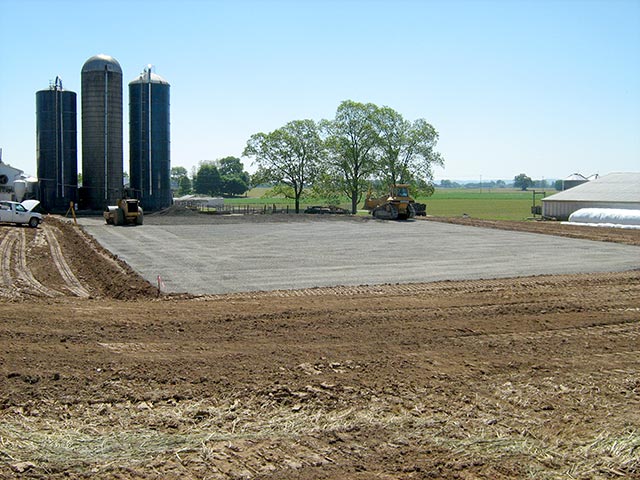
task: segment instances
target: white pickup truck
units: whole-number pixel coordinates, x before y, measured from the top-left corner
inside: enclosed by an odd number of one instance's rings
[[[42,222],[43,218],[41,214],[31,211],[41,202],[34,200],[28,200],[22,203],[10,201],[0,201],[0,222],[5,223],[24,224],[28,224],[29,227],[35,228]]]

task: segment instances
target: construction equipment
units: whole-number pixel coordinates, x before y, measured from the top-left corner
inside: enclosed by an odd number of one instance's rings
[[[107,224],[118,225],[143,225],[143,210],[139,204],[139,200],[124,198],[119,200],[115,206],[108,206],[106,211],[103,213]]]
[[[364,206],[375,218],[392,220],[401,219],[407,219],[415,217],[416,211],[414,206],[415,200],[409,194],[408,189],[409,185],[405,184],[396,184],[391,187],[389,195],[376,198],[372,197],[370,189],[365,200]]]

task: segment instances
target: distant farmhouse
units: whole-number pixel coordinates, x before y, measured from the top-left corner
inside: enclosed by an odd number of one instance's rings
[[[582,208],[603,208],[640,210],[640,173],[611,173],[593,180],[584,182],[558,193],[542,199],[542,216],[548,218],[554,218],[558,220],[567,220],[572,213]]]
[[[14,200],[21,201],[26,198],[31,198],[35,189],[34,179],[26,177],[22,170],[12,167],[2,161],[0,148],[0,200]]]

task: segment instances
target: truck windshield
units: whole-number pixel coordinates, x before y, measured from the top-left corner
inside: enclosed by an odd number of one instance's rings
[[[27,209],[23,206],[21,204],[17,204],[15,208],[16,211],[19,212],[27,212]]]
[[[404,197],[409,196],[408,193],[408,189],[405,187],[399,187],[398,189],[397,187],[397,191],[396,195],[398,196],[402,196]]]

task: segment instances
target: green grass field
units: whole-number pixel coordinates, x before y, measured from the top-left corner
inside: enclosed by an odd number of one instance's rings
[[[437,189],[432,197],[417,197],[416,201],[427,204],[427,215],[450,217],[459,217],[465,214],[474,218],[504,220],[523,220],[531,217],[531,207],[533,203],[533,191],[523,191],[512,189]],[[255,188],[248,192],[246,197],[230,199],[225,199],[225,204],[238,207],[247,205],[255,207],[264,205],[271,206],[275,204],[279,209],[288,205],[290,209],[294,206],[293,200],[277,197],[264,197],[267,188]],[[308,199],[302,202],[302,208],[311,205],[324,205],[328,204],[320,199]],[[338,205],[344,208],[350,208],[350,201],[345,197]],[[540,205],[541,195],[536,195],[536,205]],[[546,192],[547,196],[556,192],[549,188]]]
[[[523,191],[512,189],[473,190],[469,189],[436,189],[435,195],[428,198],[418,198],[419,202],[427,203],[427,215],[451,217],[461,216],[465,214],[473,218],[504,220],[522,220],[531,217],[531,207],[533,203],[533,191]],[[536,195],[536,205],[540,205],[541,195]],[[545,194],[550,195],[555,192],[549,189]]]

